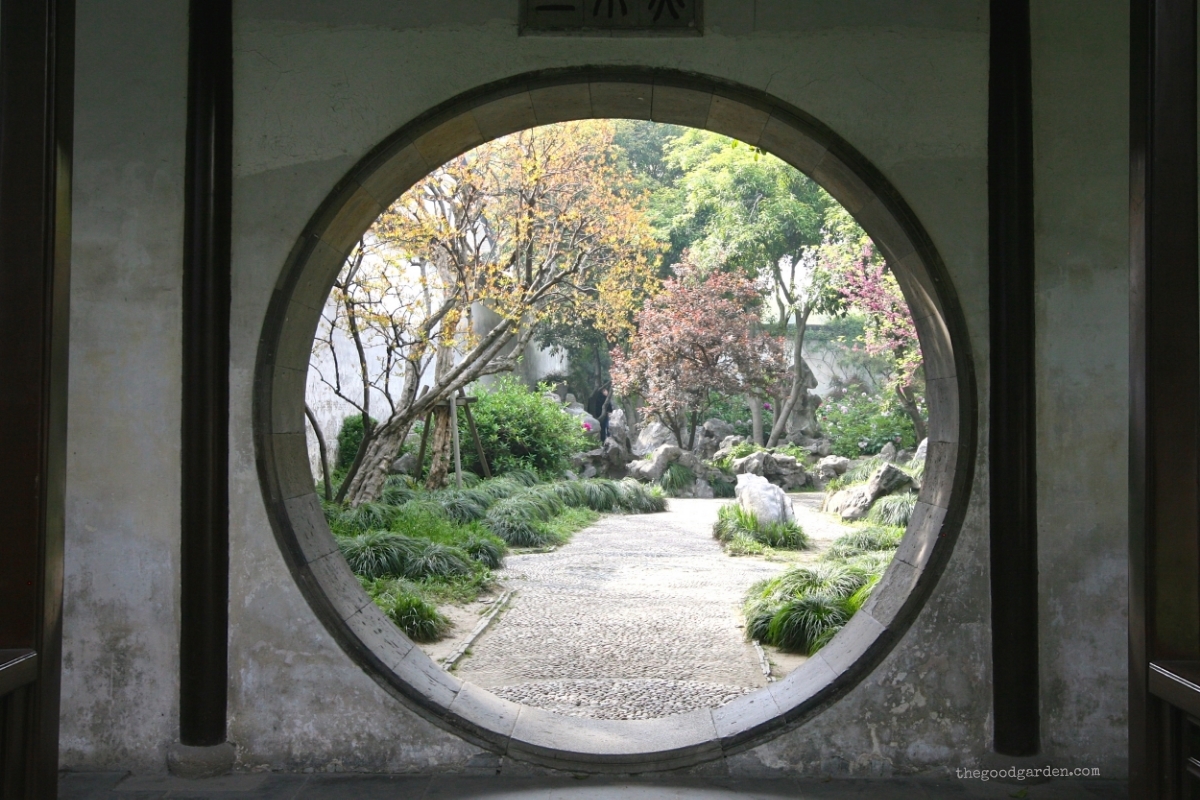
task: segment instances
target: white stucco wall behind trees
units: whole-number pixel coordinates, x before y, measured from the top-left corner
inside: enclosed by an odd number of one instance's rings
[[[987,235],[986,174],[987,4],[981,0],[935,0],[916,7],[873,0],[707,0],[707,36],[691,39],[517,37],[515,0],[240,0],[235,6],[236,84],[231,459],[230,737],[245,768],[411,771],[455,768],[478,750],[407,711],[349,660],[315,619],[286,567],[269,527],[258,483],[250,428],[253,369],[262,319],[286,256],[321,199],[371,147],[425,110],[478,85],[532,70],[581,65],[635,65],[696,71],[768,91],[824,121],[872,161],[905,196],[946,261],[968,323],[981,396],[980,419],[987,414]],[[184,0],[80,0],[75,246],[63,740],[65,768],[162,769],[162,749],[176,735],[179,321],[186,19]],[[1124,12],[1117,2],[1034,2],[1038,145],[1040,460],[1042,499],[1043,700],[1046,753],[1062,766],[1099,766],[1112,777],[1124,771],[1124,392],[1123,186]],[[871,677],[807,725],[729,761],[735,772],[884,773],[967,767],[987,758],[991,722],[986,447],[981,447],[972,502],[954,557],[919,620]]]

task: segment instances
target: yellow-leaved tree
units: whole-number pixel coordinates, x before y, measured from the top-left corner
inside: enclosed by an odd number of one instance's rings
[[[645,213],[646,198],[627,182],[612,158],[613,127],[609,121],[586,121],[533,128],[484,144],[435,170],[392,204],[365,236],[337,279],[313,356],[332,347],[335,334],[354,341],[360,379],[345,387],[336,375],[326,382],[363,413],[364,433],[361,447],[337,495],[355,504],[379,498],[389,468],[415,422],[434,410],[433,463],[428,485],[439,486],[446,475],[451,421],[447,400],[480,376],[512,370],[540,325],[567,318],[586,318],[611,336],[627,330],[642,299],[656,288],[658,246]],[[371,424],[370,389],[384,395],[380,424]]]

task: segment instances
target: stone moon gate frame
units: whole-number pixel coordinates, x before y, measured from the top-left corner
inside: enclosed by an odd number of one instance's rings
[[[976,454],[976,387],[965,321],[943,263],[914,213],[882,174],[838,135],[814,118],[762,92],[707,77],[671,71],[597,68],[542,72],[497,82],[453,99],[404,126],[372,151],[336,186],[310,220],[284,265],[270,304],[258,348],[253,409],[256,460],[268,515],[287,564],[318,618],[354,662],[407,707],[440,726],[487,750],[549,767],[576,771],[628,773],[681,768],[741,752],[805,723],[869,675],[912,624],[946,565],[966,513]],[[930,416],[928,458],[923,489],[899,550],[867,604],[826,647],[783,679],[719,708],[652,720],[611,721],[571,718],[508,702],[441,669],[394,626],[369,599],[339,553],[314,489],[306,445],[304,396],[311,344],[329,291],[351,248],[388,205],[424,176],[452,158],[497,137],[539,125],[589,118],[634,118],[706,129],[763,148],[813,178],[852,214],[886,255],[912,311],[923,351]]]

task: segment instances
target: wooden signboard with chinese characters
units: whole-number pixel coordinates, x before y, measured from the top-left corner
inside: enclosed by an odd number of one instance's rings
[[[701,0],[518,0],[521,4],[521,33],[541,34],[550,33],[608,35],[632,34],[643,35],[699,35],[701,31]]]

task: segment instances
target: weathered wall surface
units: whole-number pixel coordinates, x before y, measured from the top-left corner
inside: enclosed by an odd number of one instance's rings
[[[186,75],[187,3],[182,0],[85,0],[78,5],[76,88],[73,257],[65,569],[65,607],[61,755],[63,765],[162,770],[165,748],[177,734],[180,375],[180,300]]]
[[[236,4],[236,141],[231,458],[231,737],[245,766],[281,769],[430,770],[460,766],[477,750],[404,710],[346,657],[311,613],[279,554],[261,501],[251,437],[251,389],[258,336],[280,269],[306,221],[333,186],[372,146],[425,110],[475,86],[532,70],[579,65],[637,65],[697,71],[768,91],[820,118],[872,160],[903,194],[931,235],[948,266],[968,321],[982,398],[987,392],[986,167],[987,4],[981,0],[910,3],[707,0],[708,35],[701,39],[518,38],[512,0],[360,0],[243,0]],[[184,3],[83,2],[80,71],[80,150],[73,369],[65,766],[160,766],[162,748],[174,736],[176,603],[179,212],[181,208]],[[1123,709],[1093,696],[1119,694],[1124,643],[1119,502],[1124,414],[1121,330],[1103,334],[1113,349],[1080,351],[1076,326],[1123,305],[1123,241],[1110,194],[1121,194],[1122,141],[1099,131],[1066,154],[1079,115],[1114,132],[1122,95],[1108,94],[1098,112],[1079,94],[1098,87],[1086,69],[1124,70],[1120,47],[1082,45],[1089,28],[1069,32],[1084,62],[1046,53],[1080,16],[1104,27],[1104,41],[1121,42],[1116,19],[1072,4],[1074,19],[1039,2],[1039,128],[1039,182],[1058,186],[1039,207],[1042,350],[1042,487],[1068,498],[1060,509],[1043,500],[1044,704],[1049,752],[1062,756],[1084,752],[1110,775],[1123,768]],[[734,759],[734,769],[876,774],[969,766],[984,757],[990,744],[986,449],[982,449],[969,516],[946,574],[918,621],[871,678],[806,726]],[[1071,194],[1085,185],[1105,195],[1081,206]],[[1058,172],[1053,153],[1068,155],[1069,174]],[[1073,661],[1067,652],[1081,645],[1091,661]],[[1107,449],[1106,466],[1081,467]],[[1086,221],[1107,219],[1099,237]],[[1089,478],[1070,482],[1076,466]],[[1103,385],[1103,403],[1088,393]]]
[[[1035,141],[1038,418],[1039,580],[1043,750],[1049,756],[1077,766],[1106,765],[1125,771],[1127,546],[1128,246],[1128,11],[1126,3],[1046,0],[1034,3],[1033,25]]]

